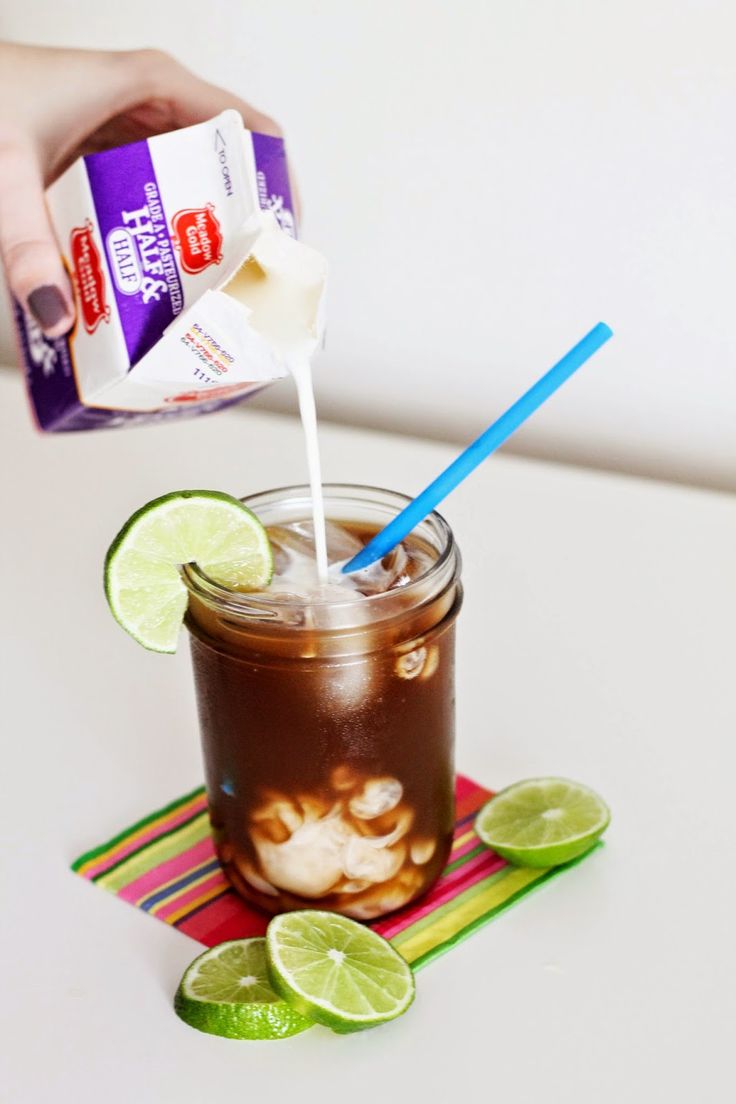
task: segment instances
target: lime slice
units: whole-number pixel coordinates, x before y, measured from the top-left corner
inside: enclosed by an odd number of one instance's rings
[[[268,586],[273,572],[273,557],[266,531],[254,514],[235,498],[216,491],[181,491],[167,494],[145,505],[127,521],[109,548],[104,567],[105,591],[112,613],[123,628],[146,648],[161,652],[174,653],[187,604],[187,591],[179,569],[181,565],[194,562],[214,581],[230,588],[258,590]]]
[[[603,800],[591,789],[573,781],[557,778],[524,780],[501,791],[482,808],[475,822],[475,831],[483,842],[501,856],[520,866],[547,868],[568,862],[591,848],[609,824],[610,812]]]
[[[413,974],[407,962],[388,942],[375,932],[341,915],[317,910],[306,910],[282,914],[271,921],[267,930],[266,941],[270,980],[275,990],[305,1017],[329,1027],[339,1033],[348,1033],[376,1026],[399,1016],[412,1004],[415,993]]]
[[[268,981],[264,938],[252,938],[225,942],[203,953],[186,970],[174,999],[175,1012],[189,1025],[199,1030],[228,1038],[265,1040],[284,1038],[299,1033],[314,1025],[274,992]]]

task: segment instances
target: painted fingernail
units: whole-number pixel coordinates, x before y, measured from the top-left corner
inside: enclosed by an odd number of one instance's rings
[[[62,292],[56,285],[44,285],[31,292],[28,297],[28,308],[43,329],[50,329],[58,324],[61,320],[70,315],[68,304]]]

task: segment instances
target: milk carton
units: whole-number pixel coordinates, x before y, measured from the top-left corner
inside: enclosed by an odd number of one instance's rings
[[[236,111],[227,111],[208,122],[80,159],[47,191],[48,207],[74,291],[78,318],[71,334],[50,341],[32,318],[16,304],[15,314],[30,395],[38,426],[45,431],[87,430],[208,412],[236,402],[284,375],[287,367],[277,348],[248,321],[251,313],[235,292],[224,291],[264,234],[280,239],[279,256],[284,252],[285,235],[295,236],[295,221],[282,140],[246,131]],[[291,241],[291,248],[311,252]]]

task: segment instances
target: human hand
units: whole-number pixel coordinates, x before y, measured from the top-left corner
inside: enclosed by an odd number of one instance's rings
[[[74,322],[74,301],[45,205],[44,191],[78,156],[204,121],[229,107],[239,110],[246,128],[273,135],[282,134],[276,123],[227,91],[203,81],[166,54],[152,50],[115,52],[48,48],[0,43],[0,251],[11,291],[51,338],[67,332]]]

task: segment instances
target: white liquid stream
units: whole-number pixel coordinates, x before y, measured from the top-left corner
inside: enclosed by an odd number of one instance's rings
[[[296,383],[300,415],[305,439],[307,463],[312,506],[315,547],[315,558],[319,582],[325,585],[328,581],[328,567],[325,518],[316,412],[310,361],[306,358],[290,360],[289,369]]]

